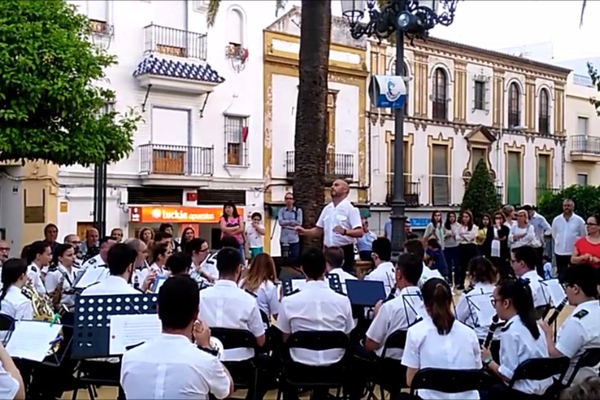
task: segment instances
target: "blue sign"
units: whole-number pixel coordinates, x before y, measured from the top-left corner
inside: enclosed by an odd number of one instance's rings
[[[369,95],[373,106],[380,108],[391,108],[398,109],[404,107],[407,92],[406,85],[404,81],[404,77],[398,76],[376,75],[371,77],[371,82],[369,88]]]
[[[426,228],[427,226],[430,222],[430,218],[408,218],[411,228]]]

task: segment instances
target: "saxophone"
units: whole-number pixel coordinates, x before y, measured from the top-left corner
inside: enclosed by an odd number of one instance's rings
[[[54,321],[54,323],[60,324],[60,319],[55,319],[55,313],[50,299],[45,296],[40,295],[29,280],[22,289],[22,294],[31,301],[33,310],[33,319],[39,321],[50,322]],[[61,342],[57,341],[51,348],[46,356],[54,355],[60,348]],[[62,336],[62,329],[59,335]]]

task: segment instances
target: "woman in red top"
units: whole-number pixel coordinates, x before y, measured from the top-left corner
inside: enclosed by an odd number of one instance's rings
[[[235,204],[231,202],[226,202],[223,207],[223,214],[220,219],[221,239],[228,236],[233,237],[237,240],[239,247],[238,249],[243,261],[244,259],[243,233],[245,229],[243,217],[239,215]]]
[[[600,268],[600,216],[598,215],[588,217],[586,225],[587,231],[587,236],[579,238],[575,243],[573,252],[571,258],[571,264],[589,264],[597,268]]]

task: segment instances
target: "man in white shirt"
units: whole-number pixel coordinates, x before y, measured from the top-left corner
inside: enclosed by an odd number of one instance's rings
[[[102,238],[99,243],[99,254],[89,259],[82,264],[80,271],[83,272],[89,268],[106,268],[108,263],[107,256],[109,251],[116,242],[112,237],[106,237]]]
[[[510,259],[511,265],[517,278],[524,280],[529,286],[532,295],[534,306],[538,314],[538,318],[541,318],[543,312],[547,311],[551,301],[548,288],[546,284],[542,282],[543,279],[538,275],[535,269],[535,262],[537,258],[537,254],[534,248],[525,246],[511,250]]]
[[[386,296],[389,296],[395,288],[395,269],[393,264],[390,260],[392,251],[390,239],[385,238],[377,238],[372,245],[372,257],[375,268],[364,277],[364,280],[378,281],[383,282]]]
[[[88,287],[82,292],[82,296],[118,295],[133,294],[141,294],[141,292],[133,288],[130,283],[134,272],[134,264],[137,257],[137,252],[130,246],[122,242],[111,247],[107,255],[108,270],[110,275],[102,281]]]
[[[569,266],[575,242],[580,237],[585,237],[587,234],[585,221],[579,216],[574,213],[574,201],[566,198],[563,202],[563,213],[554,218],[552,225],[552,234],[554,242],[553,247],[556,259],[557,273],[560,278],[565,269]]]
[[[209,393],[219,399],[227,398],[234,392],[233,381],[224,365],[219,361],[210,347],[210,329],[203,323],[197,320],[198,316],[199,292],[196,282],[188,276],[175,276],[167,280],[162,286],[158,296],[158,315],[162,325],[162,334],[157,338],[132,349],[123,354],[120,381],[127,399],[178,399],[208,400]]]
[[[294,229],[301,235],[314,236],[323,236],[323,240],[325,247],[340,247],[344,252],[344,270],[352,274],[355,260],[354,245],[356,238],[360,238],[364,233],[359,210],[353,206],[347,198],[349,191],[349,185],[343,180],[335,180],[332,185],[331,190],[331,194],[332,202],[325,206],[317,222],[315,227],[308,229],[298,226]]]
[[[433,270],[427,266],[424,262],[425,249],[422,241],[417,239],[409,239],[404,245],[404,252],[413,254],[421,260],[423,268],[421,277],[418,283],[418,287],[422,287],[426,281],[432,278],[439,278],[444,279],[440,272],[437,270]]]
[[[346,288],[346,280],[356,280],[357,277],[344,271],[342,267],[344,262],[344,254],[342,249],[338,247],[331,247],[324,250],[324,255],[326,262],[326,266],[327,274],[334,274],[338,276],[344,293],[347,293]]]
[[[543,263],[543,259],[544,251],[546,247],[546,237],[551,236],[552,232],[552,229],[550,225],[547,221],[545,217],[536,212],[531,205],[524,205],[523,210],[527,211],[529,219],[529,225],[533,226],[535,235],[541,245],[541,246],[536,248],[538,255],[538,260],[536,264],[536,269],[538,273],[541,277],[544,277]]]

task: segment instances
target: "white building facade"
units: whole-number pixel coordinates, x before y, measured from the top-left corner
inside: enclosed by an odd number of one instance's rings
[[[206,17],[208,1],[185,0],[151,1],[88,0],[74,2],[93,24],[94,41],[118,57],[118,64],[107,71],[106,84],[116,91],[116,102],[113,106],[122,113],[133,107],[143,118],[134,137],[133,151],[128,158],[108,166],[107,231],[117,227],[124,230],[126,236],[133,236],[143,225],[157,228],[160,223],[172,223],[179,235],[185,226],[192,226],[201,236],[214,242],[220,236],[217,223],[224,203],[231,200],[247,215],[254,211],[263,212],[263,104],[261,97],[263,86],[263,31],[275,18],[275,4],[260,1],[222,2],[214,27],[207,28]],[[74,166],[59,169],[58,223],[61,233],[77,232],[81,236],[93,221],[93,168]]]
[[[467,183],[478,161],[484,158],[495,180],[502,203],[516,205],[535,204],[541,193],[562,187],[565,182],[565,87],[569,70],[551,65],[430,37],[427,41],[415,40],[413,45],[406,41],[404,67],[408,81],[408,96],[404,128],[404,151],[405,195],[408,216],[414,229],[424,229],[434,210],[449,211],[458,209]],[[382,229],[389,216],[393,176],[394,120],[390,110],[372,108],[367,113],[370,144],[370,195],[372,227]],[[393,74],[395,49],[389,45],[370,42],[369,65],[371,74]]]

